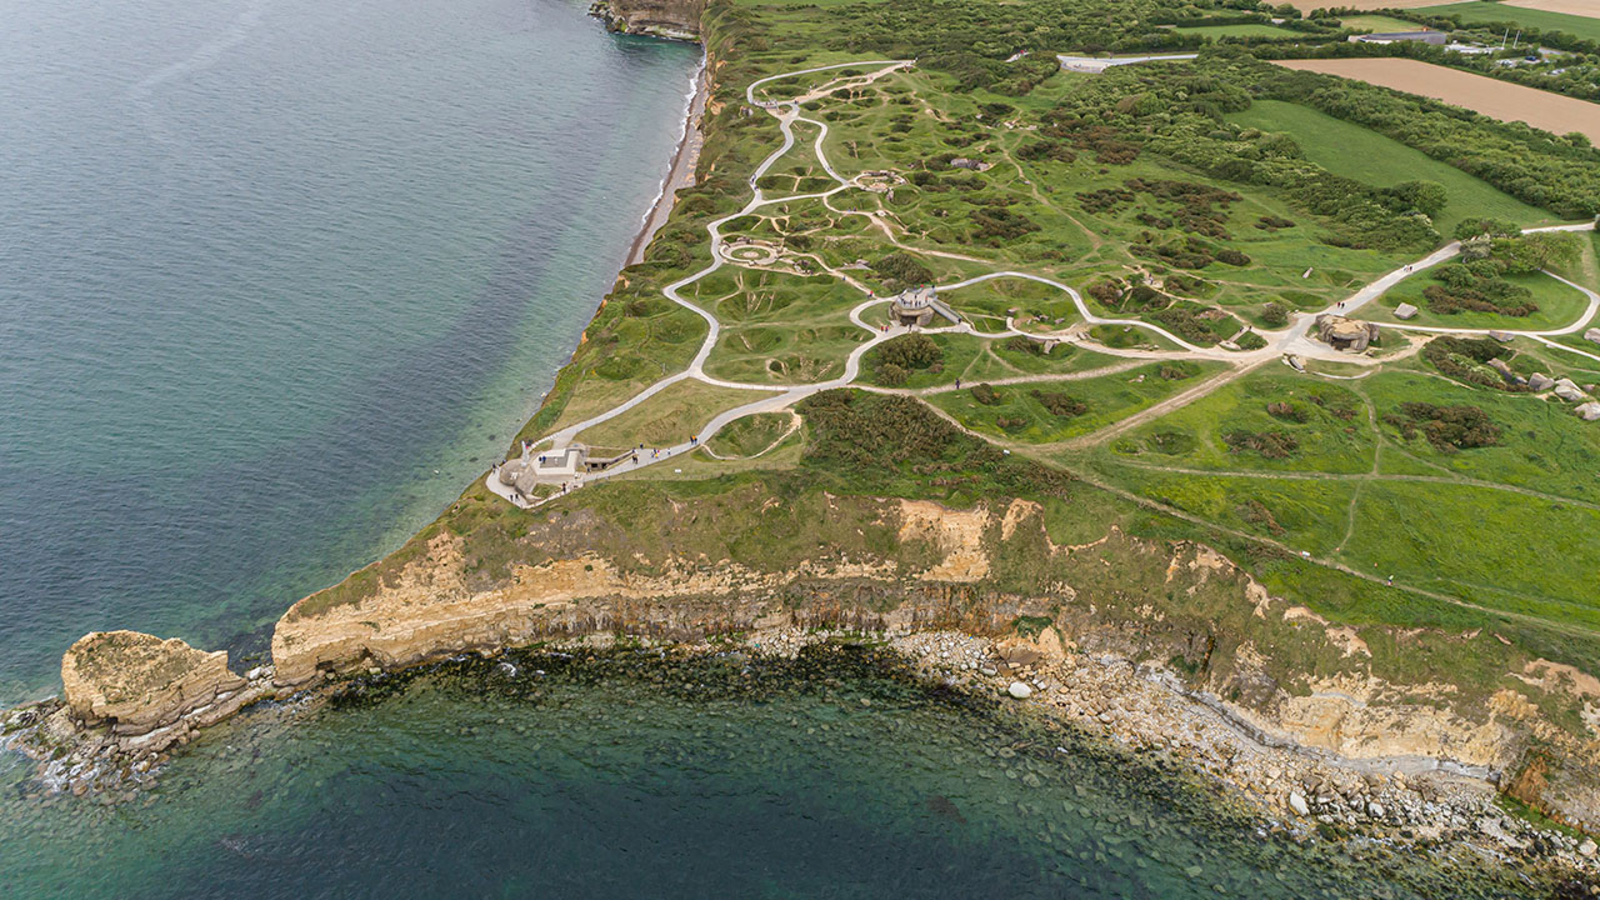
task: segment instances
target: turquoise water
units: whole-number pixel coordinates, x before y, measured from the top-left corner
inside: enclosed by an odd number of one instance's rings
[[[203,647],[261,647],[261,630],[293,601],[380,555],[433,517],[497,456],[537,404],[620,265],[676,146],[698,47],[608,36],[580,0],[87,0],[62,4],[0,0],[0,390],[0,706],[56,691],[59,654],[84,631],[118,626],[183,637]]]
[[[1524,896],[1523,892],[1473,869],[1448,871],[1422,857],[1361,845],[1301,847],[1215,810],[1211,793],[1065,733],[1027,724],[992,706],[918,684],[847,649],[788,663],[726,657],[689,661],[624,652],[589,660],[519,654],[356,687],[351,701],[313,710],[262,709],[211,731],[159,775],[158,785],[117,806],[55,796],[49,805],[0,789],[0,871],[10,879],[6,897],[433,897],[1042,898],[1459,898]],[[25,773],[0,774],[1,787]]]
[[[622,260],[677,137],[695,48],[607,36],[575,0],[207,0],[56,4],[0,0],[0,504],[0,705],[54,691],[58,654],[86,629],[129,626],[251,656],[284,606],[401,542],[488,465],[535,406]],[[729,657],[683,662],[621,652],[590,661],[519,654],[358,684],[331,705],[264,705],[206,733],[135,794],[74,797],[41,792],[22,756],[0,752],[0,898],[375,897],[1445,897],[1516,894],[1377,847],[1299,847],[1216,810],[1213,795],[1066,733],[1043,731],[846,653],[790,665]]]

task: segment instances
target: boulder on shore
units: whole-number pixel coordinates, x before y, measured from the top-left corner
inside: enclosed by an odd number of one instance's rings
[[[208,652],[192,647],[180,639],[164,639],[144,633],[121,630],[89,633],[75,642],[63,657],[61,671],[66,700],[74,717],[90,727],[109,722],[114,735],[138,735],[175,722],[182,716],[217,699],[218,694],[242,688],[247,682],[228,669],[226,651]]]

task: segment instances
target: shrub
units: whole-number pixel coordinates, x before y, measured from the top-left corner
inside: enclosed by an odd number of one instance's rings
[[[1267,326],[1273,328],[1285,327],[1288,323],[1288,311],[1282,306],[1275,302],[1268,302],[1261,311],[1261,321]]]
[[[1308,419],[1307,412],[1291,403],[1279,401],[1268,404],[1266,408],[1269,415],[1276,419],[1298,423],[1305,423]]]
[[[981,383],[970,389],[970,393],[974,400],[982,405],[991,406],[997,405],[1003,401],[998,392],[989,383]]]
[[[933,272],[917,259],[903,252],[894,252],[872,264],[871,268],[880,275],[904,285],[932,284],[934,278]]]
[[[882,344],[877,350],[877,364],[880,370],[889,366],[896,366],[907,371],[928,369],[935,364],[943,362],[943,354],[938,344],[928,336],[920,333],[897,336]]]
[[[1444,375],[1482,386],[1507,391],[1526,390],[1525,387],[1507,384],[1501,376],[1486,365],[1490,360],[1511,356],[1511,350],[1491,339],[1483,338],[1473,339],[1442,336],[1433,339],[1422,350],[1423,357]]]
[[[1123,288],[1119,281],[1103,279],[1093,283],[1088,287],[1087,292],[1092,298],[1103,305],[1110,307],[1117,307],[1122,296]]]
[[[1283,432],[1260,432],[1235,431],[1224,434],[1223,439],[1232,452],[1253,451],[1268,459],[1276,459],[1285,458],[1298,452],[1298,440],[1290,434]]]
[[[1031,396],[1042,404],[1052,415],[1063,418],[1079,416],[1088,411],[1088,405],[1062,392],[1047,392],[1036,389],[1031,392]]]
[[[1454,453],[1461,450],[1498,445],[1502,430],[1481,408],[1464,405],[1440,406],[1421,402],[1406,402],[1401,404],[1399,412],[1385,415],[1384,420],[1399,429],[1403,437],[1408,440],[1420,433],[1437,449],[1446,453]]]

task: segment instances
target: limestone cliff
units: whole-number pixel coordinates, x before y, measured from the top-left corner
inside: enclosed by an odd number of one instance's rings
[[[1261,738],[1365,760],[1435,759],[1508,780],[1526,764],[1533,744],[1549,764],[1539,805],[1585,828],[1599,825],[1582,762],[1600,750],[1592,737],[1553,725],[1559,715],[1592,709],[1588,682],[1512,652],[1495,634],[1341,627],[1270,593],[1235,564],[1203,545],[1136,538],[1115,529],[1093,542],[1067,547],[1052,542],[1042,506],[1024,500],[958,511],[923,501],[823,496],[824,509],[761,507],[767,517],[793,519],[859,544],[846,548],[813,537],[783,566],[746,563],[735,548],[699,538],[697,523],[726,520],[718,500],[668,499],[661,509],[632,508],[625,522],[587,510],[519,523],[486,546],[480,536],[441,529],[414,543],[398,561],[360,573],[347,586],[303,599],[276,626],[272,648],[279,686],[303,685],[322,672],[401,667],[464,652],[600,633],[626,633],[676,640],[795,627],[841,626],[869,630],[951,629],[995,637],[1024,628],[1050,628],[1079,653],[1123,658],[1157,670],[1176,688]],[[1502,676],[1470,683],[1442,667],[1416,680],[1417,657],[1501,659]],[[655,523],[677,545],[665,554],[639,523]]]
[[[611,31],[683,40],[698,40],[700,32],[700,21],[706,5],[705,0],[598,0],[591,9],[592,14],[604,20]]]
[[[139,735],[170,724],[199,707],[213,703],[219,694],[243,688],[246,681],[228,670],[226,651],[208,652],[196,649],[179,639],[163,639],[139,632],[119,631],[89,633],[74,643],[63,658],[61,671],[67,704],[75,717],[88,726],[108,724],[115,735]]]

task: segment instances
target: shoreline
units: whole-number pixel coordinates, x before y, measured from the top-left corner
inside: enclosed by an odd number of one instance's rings
[[[677,193],[682,188],[693,184],[703,137],[699,122],[709,97],[709,69],[707,56],[703,54],[700,64],[691,80],[691,89],[686,95],[686,106],[682,132],[666,175],[663,179],[654,202],[642,218],[641,227],[631,244],[622,269],[641,263],[653,237],[667,222],[674,207]]]
[[[348,697],[385,697],[440,667],[540,653],[594,657],[623,651],[707,659],[735,653],[754,659],[796,659],[810,647],[873,648],[908,668],[930,689],[945,690],[1075,735],[1071,739],[1098,744],[1177,782],[1214,787],[1214,802],[1245,815],[1262,834],[1280,834],[1298,843],[1354,840],[1422,853],[1453,845],[1514,868],[1568,876],[1587,889],[1600,890],[1593,842],[1549,832],[1498,806],[1492,784],[1429,760],[1401,757],[1355,758],[1245,732],[1224,713],[1156,676],[1155,668],[1115,654],[1085,652],[1047,632],[1034,638],[991,638],[940,628],[808,628],[783,623],[755,629],[735,641],[653,639],[647,635],[598,632],[523,645],[477,648],[397,669],[363,668],[292,690],[271,690],[271,672],[260,672],[249,700],[202,724],[180,720],[171,736],[137,757],[102,753],[107,747],[72,743],[74,737],[50,722],[61,707],[48,701],[1,718],[5,734],[0,745],[35,760],[30,794],[42,803],[63,792],[110,805],[130,803],[165,781],[164,767],[201,728],[217,724],[261,700],[265,716],[290,715]],[[245,716],[238,727],[257,727]]]

